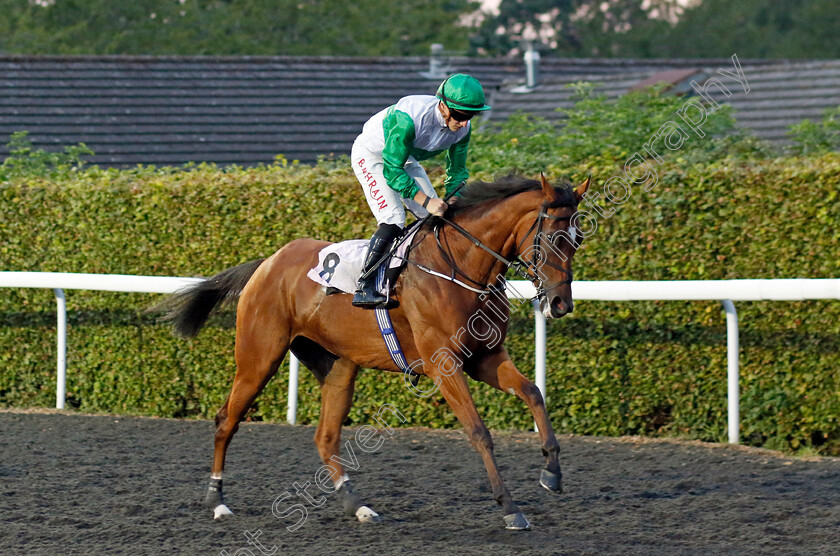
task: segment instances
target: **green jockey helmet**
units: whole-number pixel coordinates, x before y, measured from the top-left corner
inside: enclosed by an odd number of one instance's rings
[[[482,87],[479,81],[475,78],[469,75],[463,74],[453,74],[444,81],[439,87],[436,94],[448,107],[461,111],[472,112],[485,111],[492,108],[485,104],[485,95]]]

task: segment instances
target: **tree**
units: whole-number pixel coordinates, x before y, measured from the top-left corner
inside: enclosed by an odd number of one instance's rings
[[[645,43],[655,36],[660,28],[667,26],[666,19],[674,19],[681,9],[675,0],[606,0],[599,2],[584,0],[501,0],[498,15],[485,18],[472,38],[471,45],[475,52],[502,55],[517,54],[526,41],[535,44],[539,49],[563,56],[626,56],[629,30],[634,30],[633,41],[638,44],[632,49],[634,54],[645,49]]]
[[[725,0],[705,0],[685,12],[679,21],[664,34],[655,51],[660,56],[700,57],[727,57],[736,52],[740,58],[816,58],[839,57],[840,45],[836,39],[837,31],[840,26],[840,11],[835,0],[742,0],[736,3]]]
[[[431,43],[442,43],[449,50],[467,50],[468,32],[457,25],[461,17],[477,9],[471,0],[368,0],[362,3],[333,0],[148,0],[129,2],[115,2],[111,0],[56,0],[51,4],[45,0],[37,4],[28,0],[6,0],[0,14],[0,52],[27,54],[134,54],[157,55],[355,55],[361,56],[427,54]]]
[[[579,6],[581,0],[502,0],[498,7],[499,13],[495,16],[485,18],[471,39],[471,46],[479,53],[502,55],[516,53],[524,42],[534,42],[546,49],[556,48],[558,35],[563,36],[572,46],[578,43],[572,32],[570,21],[571,16]]]
[[[541,49],[555,55],[581,57],[728,57],[736,53],[742,58],[835,58],[840,56],[840,43],[836,39],[840,23],[840,11],[835,0],[698,0],[687,6],[676,0],[501,0],[498,15],[485,18],[470,41],[475,52],[504,55],[517,53],[523,41],[533,41]]]

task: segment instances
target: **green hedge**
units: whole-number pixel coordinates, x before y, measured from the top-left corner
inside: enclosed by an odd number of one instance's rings
[[[309,236],[335,240],[368,236],[374,225],[348,164],[341,162],[310,167],[280,164],[249,169],[197,166],[184,169],[89,170],[64,173],[60,180],[22,176],[0,183],[0,269],[182,276],[207,275],[274,251],[293,238]],[[599,220],[599,228],[574,260],[577,280],[625,279],[832,278],[840,275],[837,184],[840,180],[840,155],[768,160],[725,159],[696,165],[676,157],[659,168],[659,183],[650,193],[638,189],[613,218]],[[726,337],[724,317],[717,302],[580,302],[573,314],[549,325],[548,405],[557,431],[602,435],[636,434],[673,435],[717,441],[726,440]],[[167,416],[212,417],[227,393],[234,372],[232,315],[221,314],[194,340],[181,340],[140,312],[162,296],[69,291],[68,400],[81,410]],[[741,329],[741,435],[750,445],[840,455],[840,302],[739,302]],[[52,406],[55,386],[55,311],[51,291],[3,288],[0,303],[0,402],[4,406]],[[440,396],[422,400],[405,391],[400,376],[363,371],[350,421],[364,424],[384,402],[395,404],[415,426],[455,426],[455,421]],[[528,410],[512,397],[475,384],[474,395],[487,424],[495,428],[530,428]],[[533,373],[533,331],[531,314],[523,308],[513,321],[507,346],[525,374]],[[283,419],[288,375],[281,370],[258,401],[251,419]],[[301,383],[300,421],[314,423],[318,412],[317,384],[307,372]],[[615,164],[606,162],[588,167],[547,167],[549,174],[581,177],[590,172],[599,184],[614,174]]]

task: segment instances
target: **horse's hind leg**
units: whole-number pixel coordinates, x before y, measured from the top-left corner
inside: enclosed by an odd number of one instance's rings
[[[546,459],[546,463],[540,477],[540,484],[548,490],[557,493],[562,493],[562,475],[558,457],[560,449],[550,422],[542,394],[533,382],[520,373],[505,350],[502,349],[472,365],[467,372],[473,378],[502,391],[514,394],[524,401],[528,406],[538,427],[542,443],[542,452]]]
[[[362,522],[380,522],[379,515],[363,503],[360,496],[355,492],[344,467],[340,453],[341,427],[352,406],[355,382],[359,367],[348,360],[338,359],[321,381],[321,392],[322,404],[319,422],[314,439],[323,462],[333,481],[335,490],[340,494],[345,512],[351,516],[355,516]],[[355,453],[345,454],[350,466],[358,462]]]
[[[233,436],[238,429],[239,423],[269,380],[273,377],[289,348],[289,339],[287,334],[279,334],[276,328],[267,326],[263,327],[258,326],[240,327],[238,322],[236,344],[236,358],[237,370],[230,393],[216,416],[216,426],[212,475],[205,502],[214,512],[214,519],[233,514],[224,503],[222,491],[222,477],[227,449]]]

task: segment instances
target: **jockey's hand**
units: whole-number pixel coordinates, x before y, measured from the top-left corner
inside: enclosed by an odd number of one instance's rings
[[[436,216],[443,216],[448,206],[442,199],[438,198],[431,198],[427,206],[427,210],[432,214]]]

